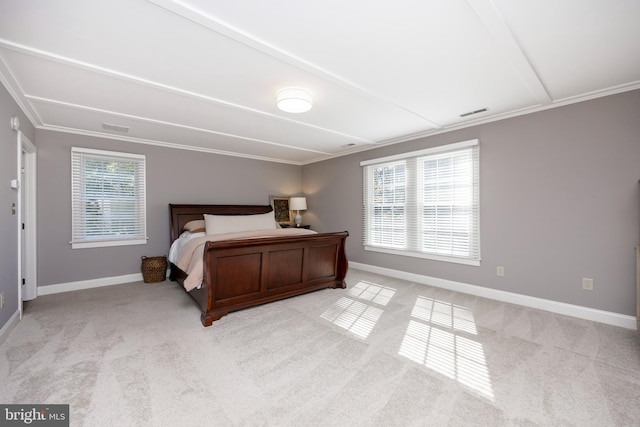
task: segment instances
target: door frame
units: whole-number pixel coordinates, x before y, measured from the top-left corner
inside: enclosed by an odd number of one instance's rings
[[[20,315],[22,315],[22,301],[35,299],[37,295],[37,213],[36,205],[37,172],[37,147],[19,130],[17,139],[18,163],[17,171],[19,179],[17,203],[17,222],[19,237],[18,242],[19,302]],[[22,225],[24,220],[25,227],[23,231]]]

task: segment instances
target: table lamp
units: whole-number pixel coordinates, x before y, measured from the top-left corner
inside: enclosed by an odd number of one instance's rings
[[[291,197],[289,201],[289,208],[296,211],[297,213],[294,219],[297,228],[301,226],[302,218],[299,211],[307,209],[306,197]]]

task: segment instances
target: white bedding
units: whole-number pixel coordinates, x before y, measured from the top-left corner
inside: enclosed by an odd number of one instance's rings
[[[168,257],[168,261],[176,264],[177,262],[178,256],[181,250],[187,242],[191,239],[204,236],[205,232],[192,233],[188,231],[184,231],[171,245]]]
[[[258,238],[292,236],[316,234],[316,232],[308,229],[296,228],[276,228],[278,229],[257,230],[208,235],[201,233],[192,233],[184,232],[172,245],[169,254],[169,261],[173,263],[183,271],[187,273],[187,277],[184,282],[184,286],[187,291],[197,288],[202,284],[204,247],[207,241],[215,241],[234,240]]]

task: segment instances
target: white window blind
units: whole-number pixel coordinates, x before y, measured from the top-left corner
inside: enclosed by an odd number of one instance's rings
[[[72,167],[72,248],[79,248],[142,244],[146,243],[145,156],[141,155],[72,147],[71,153]]]
[[[428,258],[474,265],[479,265],[480,257],[479,212],[479,144],[477,139],[449,145],[362,162],[363,169],[364,233],[364,245],[367,250]]]

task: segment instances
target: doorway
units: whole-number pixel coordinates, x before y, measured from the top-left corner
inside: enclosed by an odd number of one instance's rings
[[[18,243],[18,271],[21,275],[19,282],[19,304],[20,316],[22,313],[22,301],[31,300],[37,298],[37,246],[36,233],[37,229],[36,216],[36,147],[22,132],[18,131],[18,174],[19,180],[17,204],[19,238]]]

